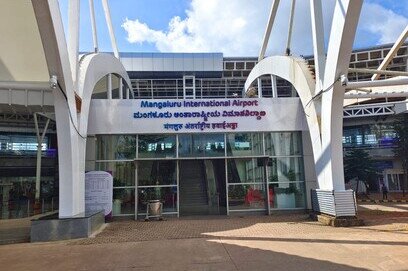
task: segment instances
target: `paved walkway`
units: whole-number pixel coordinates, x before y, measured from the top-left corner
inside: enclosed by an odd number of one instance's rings
[[[383,197],[382,193],[371,193],[368,195],[359,195],[357,201],[360,203],[368,202],[385,203],[408,203],[408,196],[404,196],[403,193],[399,192],[392,192],[388,193],[388,199],[383,201]]]
[[[134,221],[121,221],[110,223],[106,229],[94,238],[62,242],[6,245],[0,247],[0,269],[9,270],[181,270],[355,270],[408,270],[408,231],[406,227],[408,220],[407,216],[378,218],[376,212],[368,211],[363,214],[368,218],[368,226],[352,228],[335,228],[324,226],[308,220],[306,215],[283,215],[269,216],[208,218],[204,219],[173,219],[165,221],[138,222]]]

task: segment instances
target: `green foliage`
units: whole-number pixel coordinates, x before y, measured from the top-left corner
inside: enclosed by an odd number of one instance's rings
[[[153,200],[163,200],[161,190],[161,188],[157,187],[155,188],[151,188],[143,189],[140,195],[140,200],[143,202],[147,202]]]
[[[136,137],[134,136],[130,136],[122,135],[124,136],[120,136],[117,143],[117,158],[123,158],[134,157],[136,146]]]
[[[404,192],[407,188],[407,184],[408,162],[408,114],[402,114],[402,116],[398,119],[394,123],[393,127],[396,134],[396,146],[394,150],[394,154],[402,161],[402,165],[404,172],[404,178],[402,187]]]
[[[376,179],[378,176],[378,171],[376,167],[374,162],[367,152],[361,149],[353,149],[347,153],[344,159],[344,170],[346,183],[355,178],[363,182],[366,186],[372,180]]]
[[[248,189],[248,185],[232,185],[234,186],[230,186],[229,189],[228,194],[230,198],[235,199],[241,199],[245,198]]]

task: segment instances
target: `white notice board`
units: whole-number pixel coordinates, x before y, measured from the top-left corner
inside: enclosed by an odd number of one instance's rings
[[[111,174],[107,172],[103,171],[90,171],[85,174],[85,211],[97,211],[104,210],[105,216],[111,215],[112,210],[113,183],[113,178]]]

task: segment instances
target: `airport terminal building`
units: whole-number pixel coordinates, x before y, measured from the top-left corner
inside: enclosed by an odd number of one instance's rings
[[[109,75],[98,82],[92,95],[86,145],[86,160],[85,171],[105,171],[113,176],[112,216],[145,217],[147,201],[158,199],[163,202],[164,214],[176,216],[201,215],[268,214],[281,210],[303,210],[312,208],[310,191],[317,187],[311,140],[303,107],[296,91],[290,83],[276,76],[263,76],[252,86],[253,95],[244,94],[244,83],[258,59],[225,57],[220,53],[122,53],[119,58],[127,70],[134,92],[124,88],[121,80],[114,75]],[[22,99],[18,114],[13,112],[14,105],[1,105],[0,135],[1,219],[24,217],[34,213],[35,177],[38,172],[37,140],[41,139],[41,181],[40,196],[43,212],[58,209],[58,157],[65,154],[58,152],[55,122],[47,120],[54,111],[51,91],[41,91],[41,100],[33,101],[31,91],[7,93],[13,100]],[[345,151],[351,148],[365,148],[378,163],[383,175],[382,182],[386,182],[391,191],[401,191],[402,171],[400,160],[392,153],[394,132],[391,127],[396,114],[405,112],[398,107],[405,97],[363,100],[354,95],[345,102],[343,145]],[[353,51],[350,68],[376,68],[392,45]],[[407,71],[407,45],[401,47],[390,66],[390,70]],[[361,81],[366,79],[350,72],[349,81]],[[306,62],[313,66],[313,59],[306,57]]]

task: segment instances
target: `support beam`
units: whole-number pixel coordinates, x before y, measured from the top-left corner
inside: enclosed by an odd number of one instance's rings
[[[53,90],[50,86],[50,82],[41,82],[15,81],[0,81],[0,89],[11,90],[35,90],[39,91],[44,90]]]
[[[109,6],[108,1],[109,0],[102,0],[103,10],[104,8],[105,17],[107,24],[107,25],[109,32],[111,43],[114,55],[115,55],[115,57],[119,59],[119,54],[117,45],[115,37],[112,23],[111,19]]]
[[[36,179],[35,198],[35,202],[39,202],[40,197],[41,185],[41,168],[42,148],[42,144],[50,122],[50,119],[47,119],[44,129],[42,133],[40,133],[38,122],[37,114],[35,112],[34,114],[34,120],[36,132],[37,144],[37,149],[36,170]]]
[[[408,92],[398,92],[386,93],[377,92],[373,93],[354,93],[346,94],[344,95],[344,99],[365,99],[388,98],[393,98],[408,97]]]
[[[68,3],[68,52],[72,75],[72,80],[74,84],[74,88],[77,89],[77,81],[79,54],[79,41],[80,7],[80,0],[69,0]]]
[[[371,74],[375,74],[382,75],[380,74],[395,76],[407,76],[408,78],[408,72],[397,71],[385,70],[378,70],[359,68],[349,68],[348,71],[351,72],[362,73]]]
[[[393,46],[378,68],[378,70],[385,70],[388,65],[397,53],[399,49],[408,37],[408,24],[396,41]],[[380,74],[376,74],[372,76],[371,80],[377,80],[380,76]]]
[[[342,144],[343,124],[342,118],[345,87],[339,81],[340,75],[348,73],[349,62],[359,18],[363,2],[362,0],[337,0],[335,6],[328,49],[324,80],[324,89],[328,89],[322,95],[322,105],[321,114],[322,118],[321,131],[322,137],[322,152],[319,159],[319,165],[324,168],[324,183],[319,184],[321,189],[334,190],[345,190],[343,162],[343,148]]]
[[[259,54],[258,61],[260,61],[264,58],[265,54],[268,44],[271,32],[274,22],[279,4],[280,0],[273,0],[267,25],[264,35],[261,49]]]
[[[294,13],[296,4],[296,0],[292,0],[291,5],[291,9],[289,18],[289,22],[288,35],[286,45],[286,55],[290,55],[291,53],[291,48],[290,50],[291,42],[292,32],[294,17]]]
[[[74,85],[72,79],[72,75],[64,30],[59,6],[57,1],[31,0],[38,26],[50,75],[55,75],[62,89],[56,89],[53,91],[54,97],[54,105],[57,125],[58,147],[59,153],[65,154],[58,157],[59,169],[59,218],[73,217],[82,214],[85,210],[85,198],[84,193],[85,187],[79,172],[78,145],[78,135],[75,128],[78,124],[78,119],[76,114]]]
[[[323,81],[325,70],[325,65],[326,61],[324,39],[324,33],[323,20],[322,7],[321,0],[310,0],[311,21],[312,29],[312,35],[314,55],[315,69],[316,82],[316,87],[315,94],[323,88]]]
[[[394,79],[378,80],[372,81],[367,81],[349,82],[346,87],[345,89],[348,90],[352,90],[356,89],[374,87],[395,86],[404,85],[408,85],[408,77],[404,77],[400,78]]]
[[[89,0],[90,17],[91,21],[92,33],[93,41],[94,51],[96,54],[99,50],[98,45],[97,35],[97,31],[95,17],[94,6],[94,2],[93,0]]]

